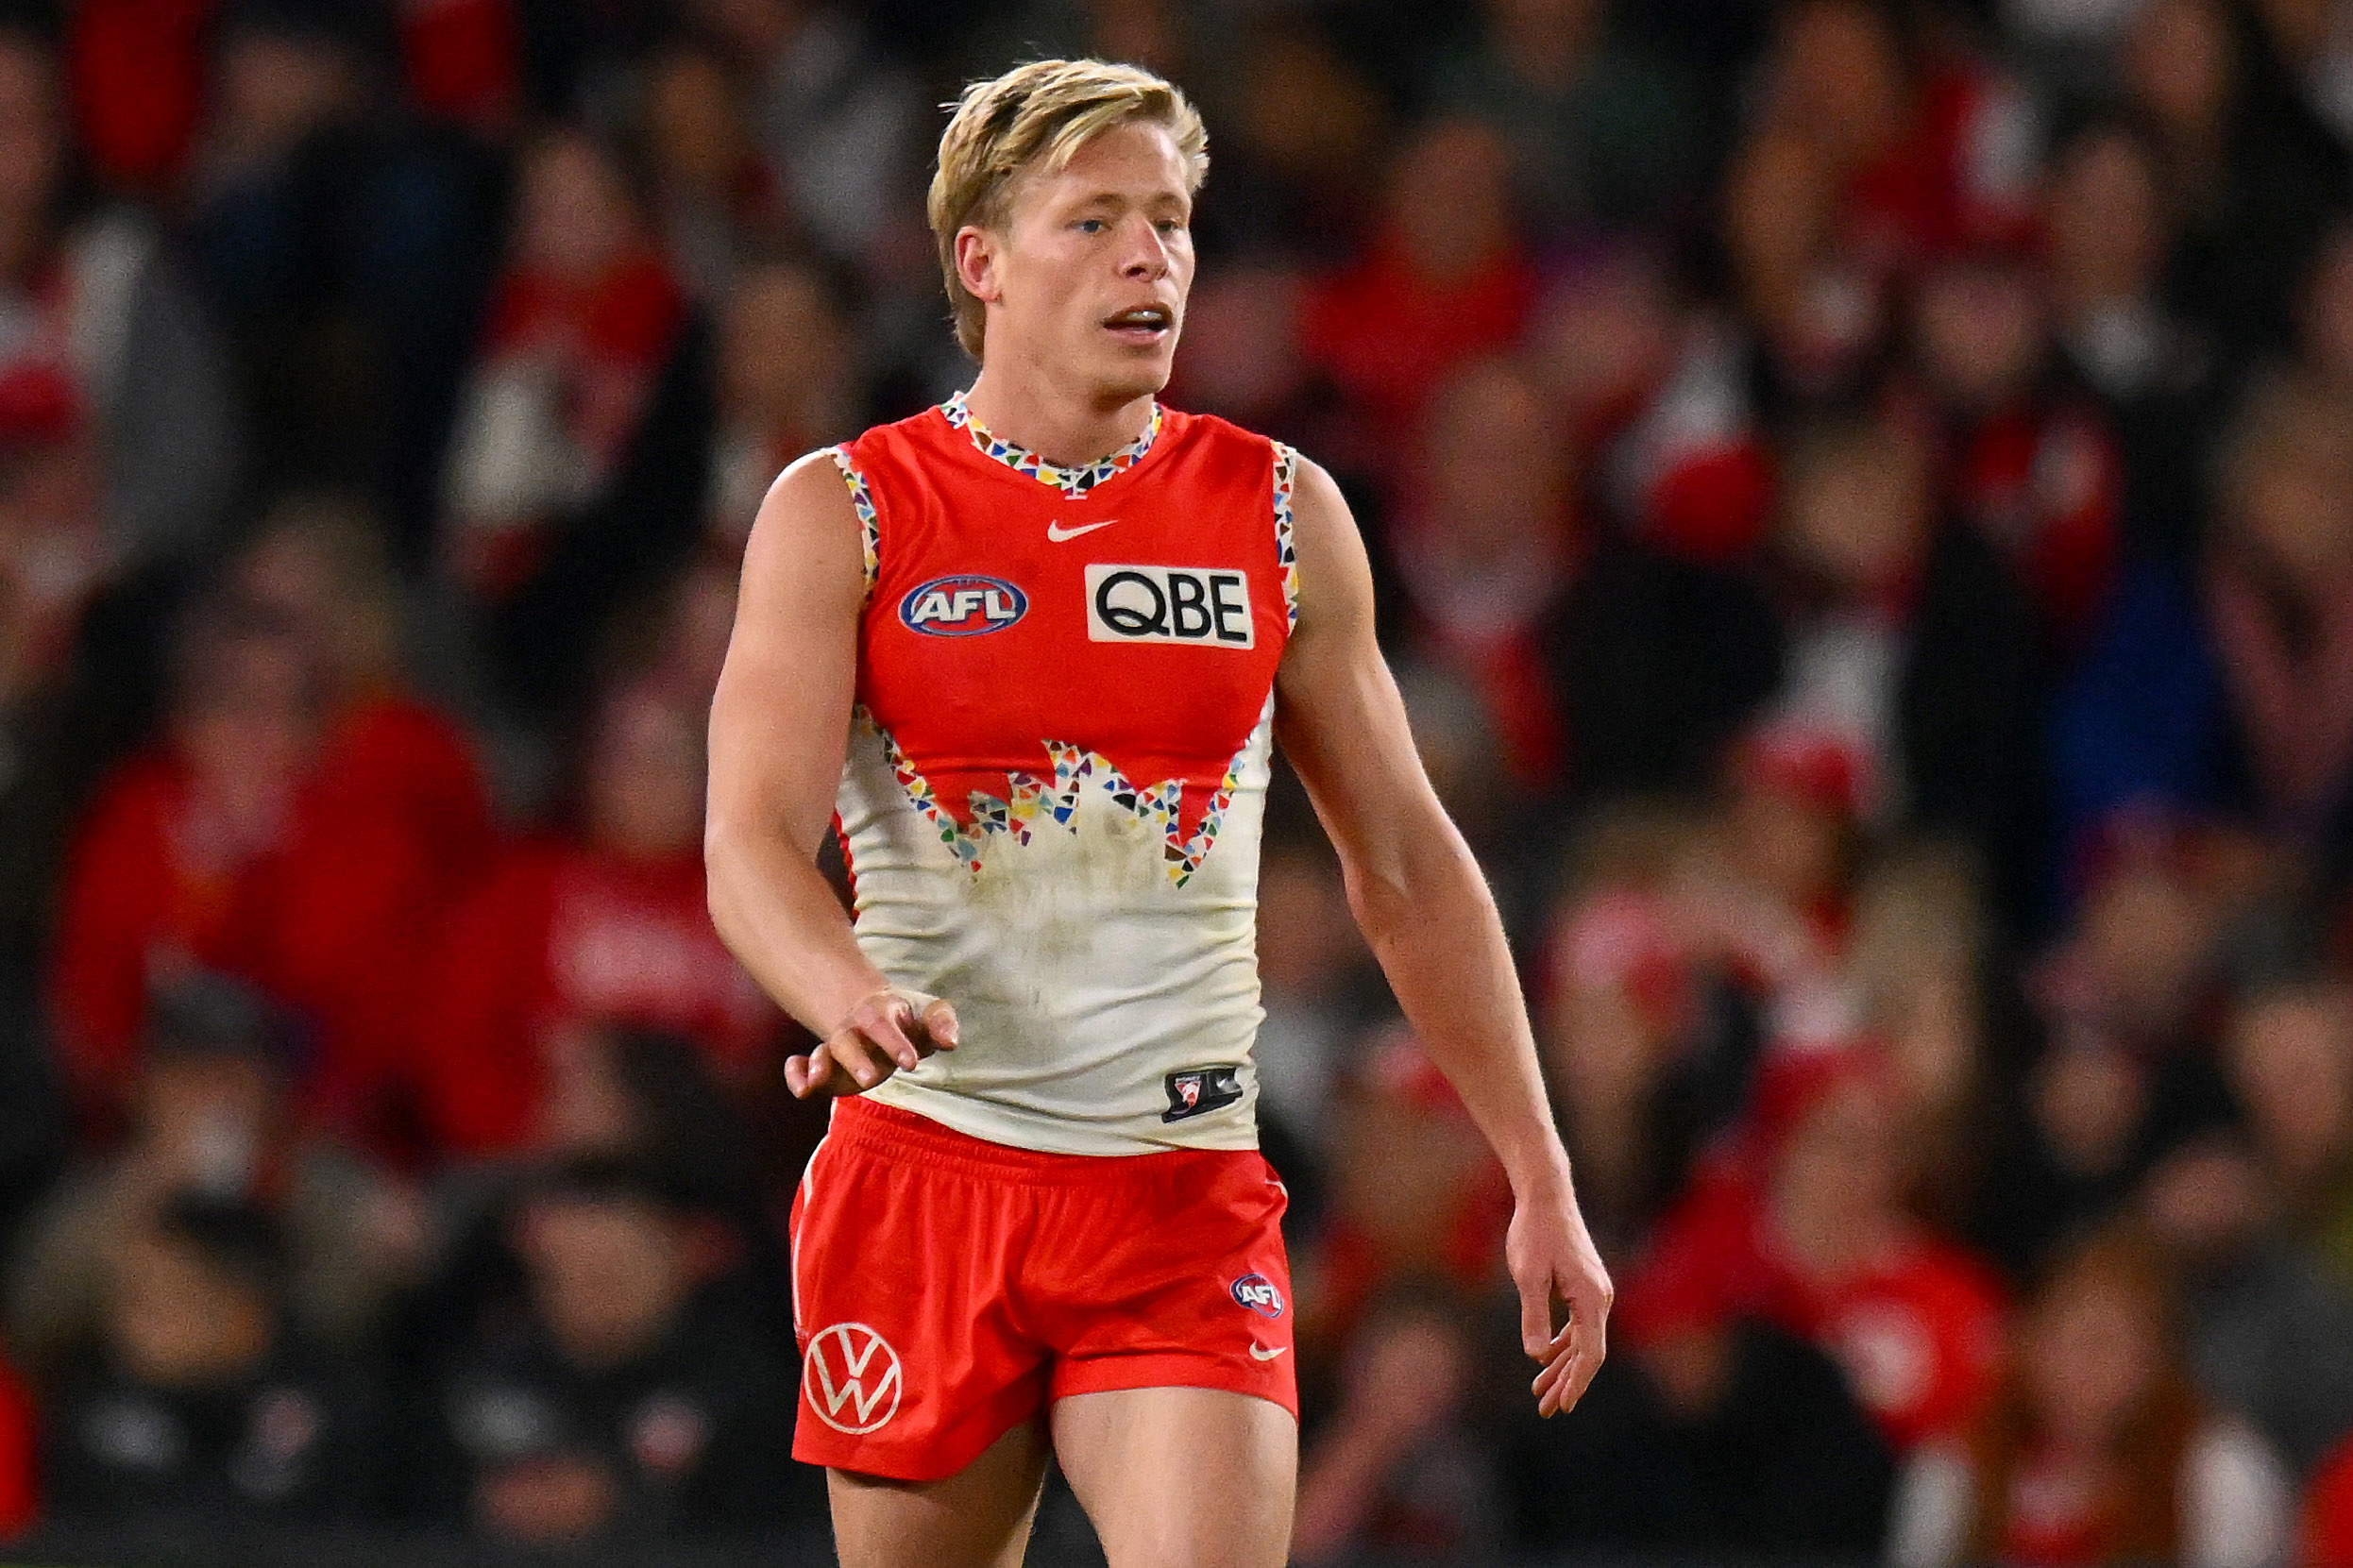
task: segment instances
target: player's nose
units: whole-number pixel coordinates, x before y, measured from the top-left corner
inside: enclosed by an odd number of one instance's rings
[[[1156,280],[1171,270],[1171,256],[1165,238],[1150,221],[1141,221],[1130,226],[1122,263],[1122,276],[1146,280]]]

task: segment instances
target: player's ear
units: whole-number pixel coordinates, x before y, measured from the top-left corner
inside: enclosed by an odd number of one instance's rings
[[[967,225],[958,230],[954,240],[954,253],[959,279],[967,292],[985,304],[998,303],[1003,293],[996,275],[1002,238],[978,225]]]

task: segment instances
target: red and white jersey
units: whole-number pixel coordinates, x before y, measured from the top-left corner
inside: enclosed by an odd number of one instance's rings
[[[1290,507],[1295,454],[1220,420],[1160,409],[1135,444],[1085,468],[1060,468],[986,432],[960,399],[873,431],[835,452],[865,531],[867,582],[853,729],[838,805],[861,947],[893,983],[949,999],[958,1010],[962,1044],[874,1089],[872,1097],[996,1143],[1057,1153],[1114,1155],[1168,1147],[1255,1147],[1253,1043],[1261,1014],[1255,952],[1256,887],[1277,667],[1296,612]]]

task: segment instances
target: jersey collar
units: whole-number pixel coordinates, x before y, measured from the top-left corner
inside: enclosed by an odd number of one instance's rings
[[[1074,498],[1084,497],[1094,486],[1137,464],[1151,448],[1161,430],[1163,410],[1155,400],[1145,430],[1132,443],[1107,456],[1081,466],[1062,466],[1050,463],[1038,454],[991,433],[970,413],[963,392],[958,391],[939,407],[949,425],[964,430],[978,451]]]

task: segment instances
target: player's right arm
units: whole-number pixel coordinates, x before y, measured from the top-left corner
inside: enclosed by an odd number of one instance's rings
[[[865,590],[861,528],[832,454],[821,450],[797,462],[770,487],[747,544],[735,625],[710,717],[705,853],[710,911],[720,936],[767,992],[821,1040],[814,1051],[786,1063],[787,1084],[797,1097],[822,1092],[855,1094],[956,1040],[955,1014],[946,1003],[894,989],[855,943],[849,919],[816,863],[843,767],[856,673],[857,634]]]

